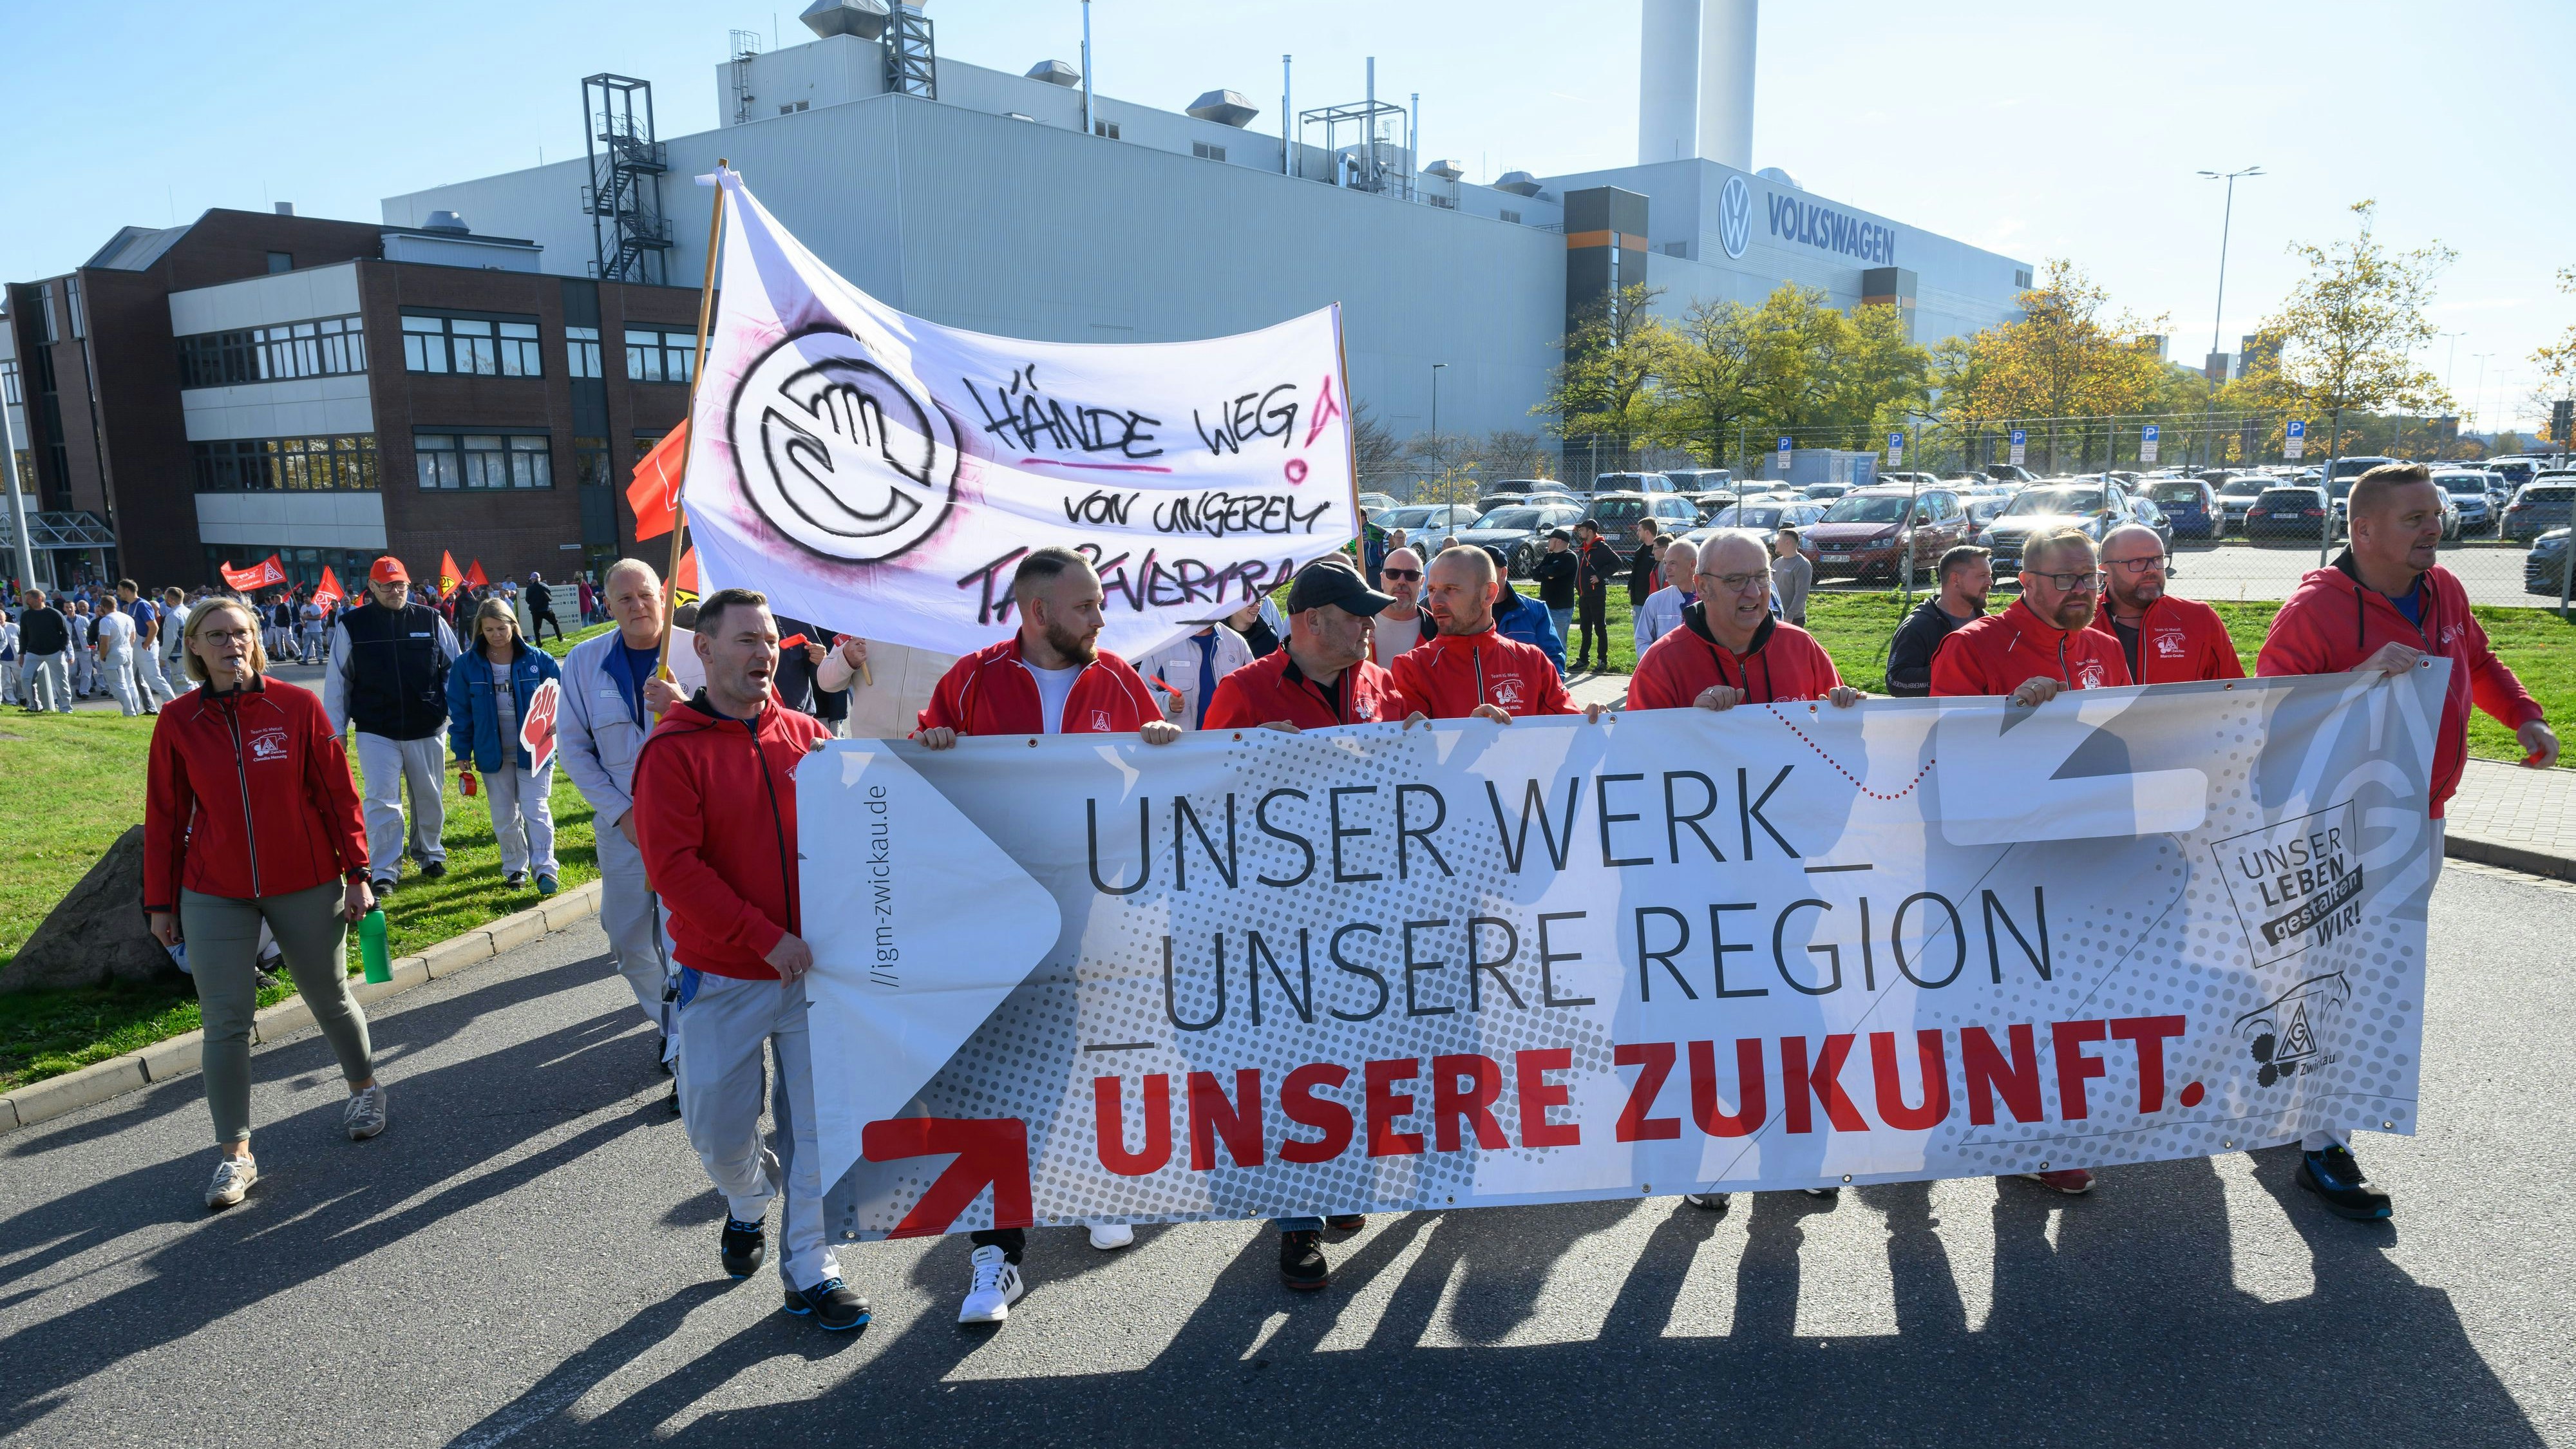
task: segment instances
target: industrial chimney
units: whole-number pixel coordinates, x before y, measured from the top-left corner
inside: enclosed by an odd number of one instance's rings
[[[1704,0],[1699,21],[1698,155],[1742,171],[1751,169],[1758,0]]]
[[[1742,170],[1750,170],[1753,92],[1758,0],[1642,0],[1638,163],[1642,165],[1693,157],[1709,159]]]

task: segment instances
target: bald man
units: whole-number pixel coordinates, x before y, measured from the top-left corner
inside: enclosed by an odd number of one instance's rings
[[[2171,597],[2166,594],[2169,560],[2163,539],[2152,529],[2132,523],[2112,530],[2101,543],[2100,558],[2104,582],[2094,627],[2119,639],[2134,684],[2241,678],[2246,674],[2224,623],[2213,607],[2197,601]]]
[[[1649,596],[1637,610],[1633,621],[1635,651],[1640,660],[1657,640],[1681,627],[1684,608],[1697,601],[1695,578],[1699,568],[1698,548],[1687,540],[1677,540],[1666,547],[1660,564],[1663,586]],[[1768,591],[1766,587],[1765,600],[1767,611]]]
[[[1380,668],[1391,668],[1395,658],[1437,632],[1420,607],[1424,567],[1421,555],[1410,547],[1400,546],[1389,550],[1379,570],[1383,591],[1395,601],[1371,620],[1371,651]]]
[[[1447,548],[1434,560],[1426,582],[1427,609],[1439,633],[1425,645],[1400,655],[1391,670],[1398,689],[1412,705],[1434,719],[1482,718],[1505,724],[1520,715],[1560,715],[1577,713],[1554,663],[1540,647],[1504,636],[1494,626],[1493,605],[1502,588],[1492,555],[1471,544]],[[1597,720],[1600,705],[1580,711]]]

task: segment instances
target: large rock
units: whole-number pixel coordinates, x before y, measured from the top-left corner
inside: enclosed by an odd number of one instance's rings
[[[180,977],[169,955],[149,934],[142,909],[143,828],[138,824],[124,833],[29,937],[12,962],[0,972],[0,992],[107,985],[116,982],[176,982]]]

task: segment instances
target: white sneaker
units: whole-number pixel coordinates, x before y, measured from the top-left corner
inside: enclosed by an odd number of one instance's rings
[[[970,1290],[963,1301],[958,1321],[962,1324],[999,1323],[1007,1320],[1009,1305],[1022,1297],[1025,1285],[1019,1266],[1009,1262],[1000,1246],[986,1245],[975,1249],[970,1257],[972,1276]]]
[[[379,1082],[351,1095],[344,1109],[344,1129],[352,1141],[365,1140],[381,1133],[387,1125],[386,1096]]]
[[[1098,1222],[1088,1224],[1090,1245],[1098,1250],[1109,1251],[1131,1246],[1135,1238],[1133,1227],[1127,1224]]]
[[[236,1205],[243,1200],[249,1188],[257,1182],[258,1172],[255,1161],[247,1156],[237,1157],[225,1156],[221,1158],[206,1193],[206,1204],[211,1209],[221,1209]]]

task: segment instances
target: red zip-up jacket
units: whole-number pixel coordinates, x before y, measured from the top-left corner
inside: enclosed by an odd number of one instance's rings
[[[176,911],[181,888],[234,899],[290,894],[340,878],[363,878],[369,863],[362,809],[341,742],[315,694],[291,684],[262,678],[237,691],[191,690],[164,707],[153,731],[148,756],[143,890],[147,911]]]
[[[775,980],[778,973],[763,959],[784,934],[802,932],[798,893],[795,770],[814,746],[829,738],[829,728],[811,716],[781,707],[772,695],[750,723],[716,713],[704,691],[666,712],[637,755],[633,776],[633,811],[648,878],[669,911],[669,927],[679,963],[706,973],[742,979]]]
[[[2147,606],[2140,621],[2140,659],[2131,683],[2145,684],[2242,678],[2246,675],[2227,628],[2215,609],[2204,603],[2168,595]],[[2107,592],[2098,606],[2093,628],[2118,640]]]
[[[939,682],[927,706],[917,715],[917,730],[944,727],[966,736],[1043,734],[1042,704],[1037,684],[1024,661],[1018,634],[958,659]],[[1145,683],[1126,660],[1104,651],[1077,677],[1064,705],[1060,733],[1119,733],[1140,730],[1144,724],[1165,718]]]
[[[1683,609],[1684,627],[1665,634],[1651,645],[1634,670],[1628,697],[1628,709],[1684,708],[1693,705],[1702,691],[1716,684],[1746,690],[1752,703],[1820,699],[1841,683],[1836,666],[1821,645],[1806,630],[1766,617],[1758,624],[1747,652],[1739,656],[1715,640],[1706,625],[1704,604],[1694,602]]]
[[[2422,626],[2409,622],[2388,597],[2359,582],[2349,549],[2329,567],[2309,572],[2275,616],[2257,660],[2258,677],[2349,672],[2386,643],[2400,643],[2453,660],[2431,771],[2431,817],[2440,819],[2464,772],[2468,715],[2473,704],[2512,729],[2544,717],[2544,709],[2492,650],[2456,576],[2439,565],[2423,574]]]
[[[2038,617],[2024,600],[2017,600],[2003,612],[1976,620],[1950,633],[1935,655],[1930,672],[1930,693],[1935,696],[2007,696],[2030,678],[2042,676],[2056,679],[2069,688],[2117,687],[2132,684],[2118,638],[2096,629],[2057,630]]]
[[[1405,720],[1413,709],[1387,669],[1365,660],[1343,671],[1329,692],[1298,670],[1286,647],[1220,678],[1204,718],[1203,729],[1240,729],[1283,720],[1309,730],[1343,725]]]
[[[1391,669],[1396,686],[1411,706],[1433,719],[1467,718],[1479,704],[1493,703],[1515,717],[1577,714],[1553,663],[1540,648],[1501,635],[1490,628],[1476,635],[1440,635],[1398,656]]]

